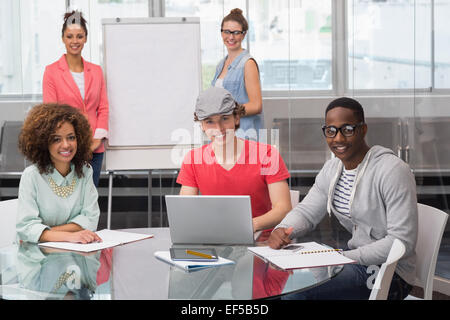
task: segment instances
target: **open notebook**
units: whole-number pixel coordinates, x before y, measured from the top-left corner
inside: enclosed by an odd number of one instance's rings
[[[106,229],[101,230],[95,233],[102,239],[102,242],[98,242],[86,244],[65,242],[48,242],[38,243],[39,246],[55,248],[66,250],[84,252],[91,252],[132,242],[150,238],[154,235],[133,233]]]
[[[283,249],[275,250],[267,246],[259,247],[249,247],[248,250],[268,261],[280,268],[285,270],[292,269],[309,268],[356,263],[356,261],[348,258],[331,248],[319,244],[315,242],[308,242],[295,244],[295,245],[302,248],[296,250],[287,250]]]

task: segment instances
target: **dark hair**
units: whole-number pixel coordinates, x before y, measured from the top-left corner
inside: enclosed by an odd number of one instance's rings
[[[64,36],[64,33],[68,25],[75,24],[79,25],[84,29],[86,37],[87,37],[88,33],[87,26],[87,22],[84,18],[81,11],[73,11],[65,13],[64,18],[64,22],[62,28],[62,36]]]
[[[357,101],[351,98],[345,97],[341,97],[330,102],[326,109],[325,114],[325,118],[329,111],[337,107],[340,107],[349,109],[353,111],[355,116],[356,118],[357,116],[358,121],[364,123],[365,121],[364,115],[364,111],[360,103]]]
[[[242,10],[238,8],[234,8],[236,9],[232,9],[228,15],[224,17],[221,24],[221,28],[223,28],[223,24],[228,21],[234,21],[240,24],[244,32],[248,31],[248,23],[244,16],[242,14]]]
[[[50,157],[49,148],[52,137],[56,131],[65,122],[70,123],[73,127],[75,132],[77,144],[77,150],[75,155],[71,162],[74,164],[76,173],[79,177],[83,177],[83,166],[88,165],[89,161],[92,157],[92,152],[90,148],[92,141],[92,134],[89,122],[83,114],[78,110],[68,105],[60,104],[40,104],[32,108],[25,120],[19,136],[19,149],[24,154],[27,159],[36,164],[41,174],[52,172],[54,167]]]

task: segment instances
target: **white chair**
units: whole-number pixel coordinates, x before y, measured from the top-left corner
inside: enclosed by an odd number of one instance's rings
[[[405,253],[406,249],[403,243],[399,240],[395,239],[390,250],[388,257],[385,263],[382,264],[379,270],[373,287],[370,295],[369,300],[386,300],[388,296],[389,291],[393,275],[398,261]]]
[[[290,195],[292,208],[293,208],[299,203],[300,191],[296,190],[290,190]]]
[[[16,235],[16,221],[18,206],[18,199],[13,199],[11,200],[0,201],[0,248],[12,245],[15,241]]]
[[[416,276],[415,285],[424,289],[424,300],[432,300],[433,284],[437,258],[443,234],[448,218],[448,214],[440,210],[430,206],[422,204],[418,204],[418,237],[416,247]],[[410,300],[416,299],[418,298],[410,295],[405,299]]]
[[[16,283],[17,279],[15,275],[16,262],[16,258],[18,247],[14,245],[16,237],[16,222],[18,199],[11,199],[13,200],[0,201],[0,276],[0,292],[3,298],[5,298],[4,294],[6,290],[4,284],[9,283]]]

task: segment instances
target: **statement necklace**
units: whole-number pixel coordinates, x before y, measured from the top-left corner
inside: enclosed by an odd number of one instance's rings
[[[71,271],[73,272],[66,272],[64,273],[59,277],[52,290],[51,293],[56,293],[65,283],[69,281],[73,281],[75,277],[75,271]]]
[[[64,186],[58,186],[55,182],[51,177],[48,178],[50,186],[52,190],[56,195],[60,197],[65,198],[71,195],[73,192],[75,188],[76,182],[77,181],[76,176],[74,176],[70,185]]]

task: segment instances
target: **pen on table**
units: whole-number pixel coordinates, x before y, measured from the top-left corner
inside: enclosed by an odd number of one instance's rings
[[[186,250],[186,253],[189,254],[194,255],[205,258],[210,259],[214,259],[215,257],[211,255],[199,252],[192,250],[188,250],[190,249]]]
[[[302,254],[306,254],[317,253],[334,252],[341,252],[344,250],[340,249],[328,249],[326,250],[320,250],[304,251],[298,253]]]

